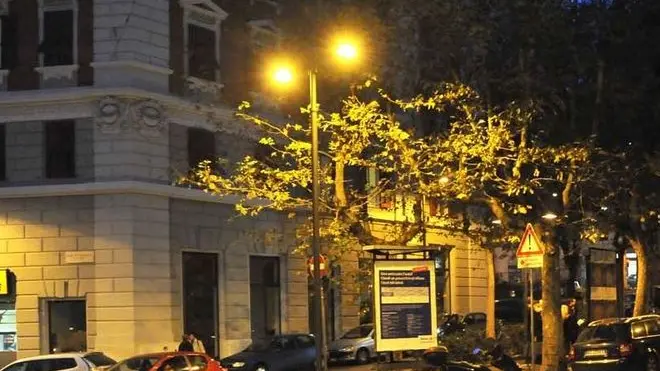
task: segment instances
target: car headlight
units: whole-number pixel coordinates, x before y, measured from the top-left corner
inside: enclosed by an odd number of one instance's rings
[[[356,348],[353,346],[349,346],[345,347],[339,350],[342,352],[351,352]]]
[[[233,362],[231,365],[232,368],[241,368],[245,366],[245,362],[241,362],[237,361],[238,362]]]

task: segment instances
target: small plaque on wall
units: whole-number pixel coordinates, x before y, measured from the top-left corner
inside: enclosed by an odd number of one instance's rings
[[[94,263],[95,257],[94,251],[69,251],[63,253],[63,264],[87,264]]]

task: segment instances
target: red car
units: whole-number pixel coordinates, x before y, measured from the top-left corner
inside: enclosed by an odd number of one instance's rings
[[[108,371],[228,371],[221,366],[219,362],[205,354],[188,352],[164,352],[162,353],[156,353],[137,356],[124,360],[112,366]]]

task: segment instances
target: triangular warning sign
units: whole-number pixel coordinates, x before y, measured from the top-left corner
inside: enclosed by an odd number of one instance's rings
[[[544,248],[536,234],[532,225],[531,224],[527,224],[519,246],[516,253],[516,257],[532,256],[543,255],[544,251]]]

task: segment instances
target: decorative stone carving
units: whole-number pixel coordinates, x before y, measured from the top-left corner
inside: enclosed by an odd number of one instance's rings
[[[166,124],[165,109],[159,102],[150,99],[135,101],[123,101],[115,97],[108,96],[100,100],[98,110],[95,121],[100,130],[105,133],[119,133],[122,129],[127,130],[133,129],[141,134],[150,135],[157,135],[164,129]]]
[[[122,127],[125,126],[125,112],[126,114],[125,105],[120,100],[114,97],[106,97],[101,99],[99,103],[98,111],[95,118],[95,123],[103,133],[108,133],[115,134],[120,132]]]
[[[161,132],[166,124],[164,107],[158,102],[153,100],[148,100],[139,102],[138,102],[130,106],[133,113],[134,121],[137,130],[144,134],[155,134]]]

